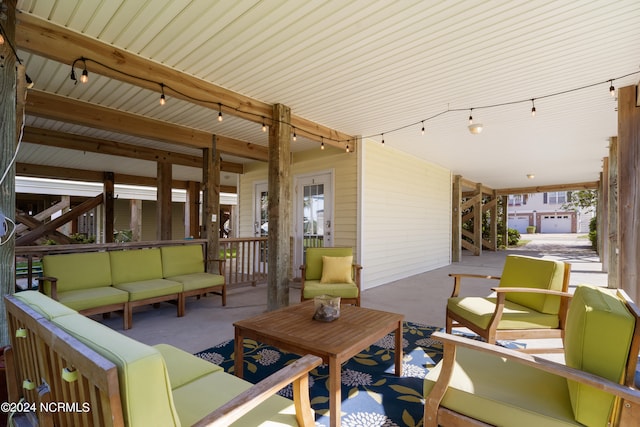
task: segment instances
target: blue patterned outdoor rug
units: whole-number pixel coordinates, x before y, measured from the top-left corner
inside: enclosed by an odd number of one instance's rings
[[[423,380],[426,374],[442,357],[442,343],[430,337],[432,333],[444,329],[404,321],[403,330],[403,344],[404,356],[402,377],[394,375],[394,334],[387,335],[342,365],[342,427],[372,427],[421,426],[424,408],[423,389]],[[276,348],[248,339],[244,339],[244,379],[256,383],[300,357],[292,353],[285,353]],[[329,374],[328,365],[322,365],[311,371],[310,384],[311,405],[316,414],[316,426],[328,426],[329,393],[327,380]],[[231,340],[195,354],[200,357],[219,365],[227,372],[234,373],[234,344]],[[278,393],[292,399],[291,385]],[[510,343],[501,343],[509,347],[515,347]]]

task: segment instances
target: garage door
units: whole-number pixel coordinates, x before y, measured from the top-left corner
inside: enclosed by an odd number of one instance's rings
[[[527,232],[526,229],[528,225],[529,227],[529,217],[525,216],[521,216],[523,217],[510,217],[508,221],[508,228],[516,229],[519,233],[523,234]]]
[[[541,233],[571,233],[571,219],[570,215],[565,215],[560,214],[556,215],[543,215],[541,222]]]

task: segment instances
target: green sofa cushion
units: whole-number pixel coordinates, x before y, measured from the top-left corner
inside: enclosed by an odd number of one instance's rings
[[[215,274],[206,273],[202,272],[203,273],[195,273],[175,276],[167,277],[167,280],[170,280],[182,283],[184,292],[193,290],[206,288],[225,284],[225,280],[224,276]]]
[[[358,289],[356,285],[352,283],[330,283],[328,284],[322,283],[318,280],[311,280],[309,281],[305,281],[304,288],[304,298],[312,298],[319,295],[325,295],[338,296],[342,298],[358,298]]]
[[[129,301],[136,301],[168,295],[175,294],[182,292],[183,286],[181,283],[164,279],[155,279],[151,280],[146,280],[127,283],[116,284],[115,287],[129,293]]]
[[[322,259],[323,256],[338,257],[343,257],[353,255],[352,248],[331,247],[323,248],[307,248],[305,254],[305,263],[306,267],[305,272],[305,280],[320,280],[322,275],[323,266]]]
[[[113,285],[163,278],[161,255],[160,249],[156,248],[144,249],[122,250],[109,252],[111,267],[111,273],[113,281]]]
[[[587,286],[578,286],[569,308],[564,342],[565,350],[565,363],[569,366],[603,377],[615,382],[620,382],[624,375],[629,349],[634,331],[635,321],[623,302],[608,290]],[[590,426],[601,426],[606,425],[614,405],[615,397],[588,386],[568,381],[569,390],[576,419],[583,424]]]
[[[556,427],[581,425],[574,420],[565,379],[527,366],[511,362],[496,356],[464,348],[458,348],[455,366],[450,385],[443,398],[442,406],[493,425],[528,427]],[[430,392],[440,372],[441,363],[427,373],[424,385],[425,396]]]
[[[505,301],[503,314],[497,328],[498,330],[505,329],[557,328],[559,324],[558,316],[554,314],[545,314],[517,304],[509,301]],[[486,329],[488,327],[495,310],[496,298],[470,297],[453,297],[448,299],[447,304],[447,309],[454,313],[459,315],[479,326]]]
[[[168,344],[159,344],[154,346],[163,356],[169,377],[172,389],[178,388],[188,383],[205,375],[215,372],[224,371],[221,367]]]
[[[57,284],[57,291],[61,292],[105,286],[110,286],[112,283],[109,254],[105,252],[87,252],[81,253],[55,255],[45,255],[42,260],[43,270],[44,277],[54,277],[58,279]],[[49,282],[45,282],[44,286],[44,290],[47,295],[51,295]]]
[[[517,255],[510,255],[506,258],[499,286],[504,287],[521,287],[538,288],[562,291],[564,270],[564,262]],[[556,296],[548,296],[541,294],[515,293],[507,293],[506,299],[517,304],[529,307],[540,312],[550,314],[557,314],[560,306],[560,298]]]
[[[168,277],[184,275],[192,273],[201,273],[205,271],[202,245],[185,245],[183,246],[166,246],[160,248],[162,260],[163,277],[168,278]]]
[[[28,291],[18,292],[14,294],[16,298],[29,305],[33,309],[47,319],[50,320],[57,317],[72,314],[78,314],[75,310],[54,300],[47,296],[37,291],[30,290]]]
[[[179,426],[180,422],[173,403],[173,397],[170,384],[163,357],[160,352],[152,347],[140,343],[82,315],[76,314],[56,318],[51,321],[115,364],[118,370],[122,406],[126,426]]]
[[[250,387],[251,383],[221,371],[210,374],[199,378],[173,390],[174,403],[183,426],[192,425],[206,415]],[[230,426],[237,427],[267,427],[298,426],[295,416],[294,402],[279,395],[274,395],[269,398]]]
[[[58,293],[58,301],[71,308],[78,311],[114,304],[123,304],[129,300],[129,294],[125,291],[109,286],[95,288],[71,291]]]

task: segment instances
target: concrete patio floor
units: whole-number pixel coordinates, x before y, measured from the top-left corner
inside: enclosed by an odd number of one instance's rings
[[[497,252],[486,251],[480,256],[473,256],[464,250],[461,262],[389,283],[363,292],[361,306],[405,314],[405,320],[436,326],[444,326],[446,300],[450,295],[453,282],[448,273],[459,272],[500,275],[507,254],[520,254],[566,261],[572,263],[571,288],[583,283],[606,286],[607,274],[602,272],[602,266],[588,239],[575,234],[525,235],[521,238],[530,241],[526,246]],[[148,344],[168,343],[193,353],[233,338],[233,322],[259,314],[266,310],[267,289],[265,283],[254,287],[247,286],[228,290],[226,307],[221,306],[219,297],[211,295],[200,299],[188,298],[185,317],[177,318],[175,307],[164,303],[158,308],[140,308],[134,312],[132,330],[122,331],[122,318],[116,314],[103,322],[133,338]],[[463,284],[463,295],[488,295],[497,282],[492,280],[472,280]],[[296,304],[299,300],[299,291],[293,283],[289,301]]]

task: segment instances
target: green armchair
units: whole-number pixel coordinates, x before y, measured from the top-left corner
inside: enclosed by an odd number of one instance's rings
[[[464,326],[484,338],[488,343],[495,344],[497,339],[520,339],[563,338],[567,308],[571,295],[568,291],[570,272],[570,264],[559,261],[516,255],[509,255],[506,259],[501,277],[472,274],[450,274],[454,279],[454,287],[451,297],[447,300],[446,319],[446,332],[450,334],[454,326]],[[499,286],[493,289],[497,296],[481,297],[459,297],[462,278],[496,279],[500,281]],[[562,351],[562,348],[550,349],[534,348],[522,350],[526,352]]]
[[[361,266],[353,262],[353,253],[352,248],[332,247],[324,247],[320,248],[306,248],[305,264],[300,267],[301,273],[301,302],[319,295],[329,295],[341,297],[341,304],[352,304],[360,307],[361,295]]]
[[[424,385],[425,400],[424,427],[443,425],[506,426],[636,426],[640,417],[640,391],[635,388],[635,375],[640,344],[640,311],[624,292],[586,286],[578,286],[568,311],[564,350],[565,364],[478,341],[442,333],[434,333],[432,337],[444,343],[443,359],[427,374]]]

